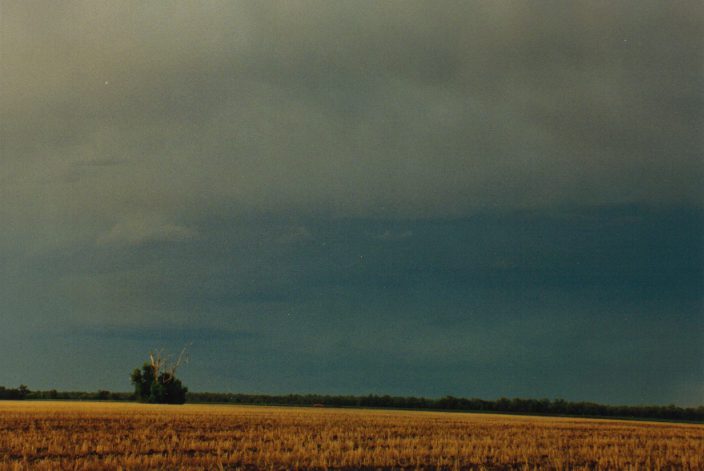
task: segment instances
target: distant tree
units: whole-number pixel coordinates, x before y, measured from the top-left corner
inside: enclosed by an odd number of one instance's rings
[[[149,363],[145,362],[142,367],[141,370],[138,368],[134,370],[131,375],[131,381],[135,388],[135,398],[141,402],[148,402],[151,390],[151,386],[156,382],[155,380],[153,368]]]
[[[149,354],[150,362],[145,362],[141,369],[137,368],[131,373],[131,381],[135,388],[135,398],[141,402],[167,404],[185,404],[187,389],[175,375],[177,369],[186,359],[186,349],[184,348],[176,361],[172,363],[168,357],[163,357],[161,351]]]

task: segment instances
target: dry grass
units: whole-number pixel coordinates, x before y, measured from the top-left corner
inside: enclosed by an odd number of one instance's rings
[[[168,406],[110,403],[46,402],[7,402],[0,402],[0,470],[109,469],[307,469],[315,468],[424,469],[704,469],[704,426],[696,425],[475,414],[297,408],[190,405]]]

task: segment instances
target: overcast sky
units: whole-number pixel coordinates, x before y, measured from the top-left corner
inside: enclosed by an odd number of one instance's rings
[[[0,0],[0,358],[0,385],[41,389],[130,390],[129,373],[155,347],[175,351],[191,341],[191,362],[181,372],[191,390],[276,393],[305,392],[367,394],[554,397],[615,403],[702,404],[704,393],[704,8],[701,2],[433,2],[325,1],[247,2],[33,2]]]

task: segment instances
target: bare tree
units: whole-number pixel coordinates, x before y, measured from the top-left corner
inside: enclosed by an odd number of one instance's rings
[[[153,376],[155,384],[159,379],[161,374],[164,373],[164,382],[171,382],[175,377],[176,371],[179,366],[188,362],[188,349],[190,344],[183,347],[176,360],[172,361],[170,355],[163,356],[163,348],[155,352],[151,351],[149,352],[150,364],[153,371]]]

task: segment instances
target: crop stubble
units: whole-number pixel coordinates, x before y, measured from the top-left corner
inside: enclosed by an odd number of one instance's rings
[[[0,470],[105,469],[323,469],[327,468],[374,469],[704,469],[704,425],[478,414],[304,408],[198,405],[172,406],[114,403],[46,402],[8,402],[0,403]]]

